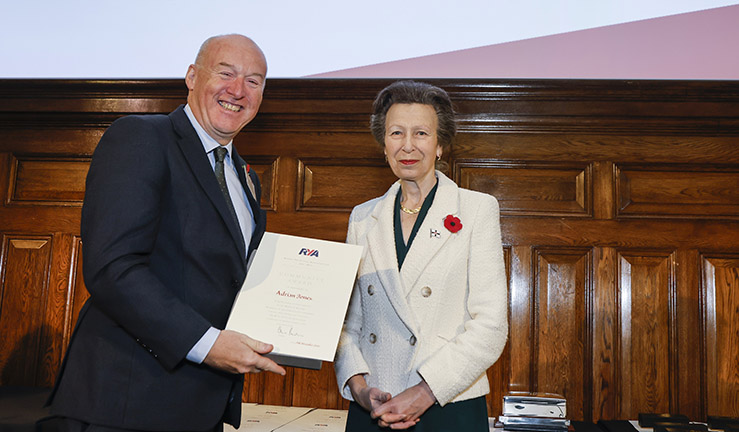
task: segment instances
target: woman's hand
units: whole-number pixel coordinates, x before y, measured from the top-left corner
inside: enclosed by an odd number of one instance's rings
[[[374,387],[368,387],[364,378],[362,375],[355,375],[349,379],[347,383],[355,401],[366,410],[371,412],[374,409],[379,407],[384,403],[391,399],[391,394]]]
[[[423,381],[418,384],[407,389],[371,412],[372,418],[378,419],[378,425],[382,427],[388,427],[392,429],[406,429],[415,425],[419,420],[421,415],[437,401],[426,382]]]

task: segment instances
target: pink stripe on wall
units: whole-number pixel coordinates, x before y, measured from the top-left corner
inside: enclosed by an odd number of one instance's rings
[[[567,78],[600,79],[694,79],[739,80],[739,5],[719,8],[518,41],[456,51],[318,74],[310,77],[333,78]]]

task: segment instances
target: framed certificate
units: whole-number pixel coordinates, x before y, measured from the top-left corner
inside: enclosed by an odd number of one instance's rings
[[[320,370],[322,361],[333,361],[334,356],[362,252],[362,246],[266,232],[250,265],[245,281],[234,303],[226,328],[240,332],[261,341],[273,344],[275,348],[268,356],[280,364]]]

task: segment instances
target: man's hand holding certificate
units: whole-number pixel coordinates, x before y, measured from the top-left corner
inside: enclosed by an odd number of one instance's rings
[[[246,334],[255,339],[275,345],[274,350],[268,356],[283,365],[313,368],[320,368],[322,360],[332,361],[334,356],[362,251],[362,246],[272,233],[266,232],[249,269],[246,279],[236,299],[226,328]]]

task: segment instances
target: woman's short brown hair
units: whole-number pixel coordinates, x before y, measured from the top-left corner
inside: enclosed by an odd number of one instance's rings
[[[394,82],[379,92],[373,104],[373,113],[370,120],[370,129],[377,142],[384,147],[386,115],[392,104],[422,104],[432,106],[437,114],[438,124],[438,143],[445,152],[450,146],[452,140],[456,133],[456,125],[454,109],[450,98],[446,91],[430,84],[408,80]]]

